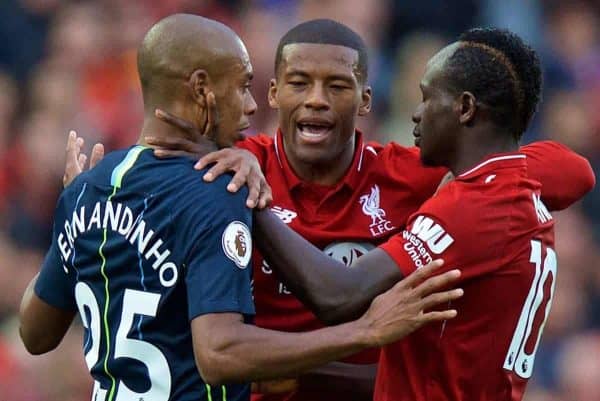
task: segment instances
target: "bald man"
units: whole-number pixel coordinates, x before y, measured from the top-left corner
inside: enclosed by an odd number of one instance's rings
[[[427,279],[440,263],[429,264],[375,300],[365,315],[352,322],[307,333],[284,333],[258,328],[249,323],[254,314],[251,286],[251,211],[245,207],[247,189],[233,195],[226,190],[227,178],[219,178],[215,184],[205,184],[189,159],[176,157],[159,161],[145,142],[143,137],[182,138],[206,142],[207,150],[234,144],[257,106],[248,89],[253,71],[243,42],[227,26],[198,16],[175,15],[158,22],[147,34],[138,52],[138,69],[142,85],[145,113],[140,139],[135,146],[108,154],[95,168],[79,175],[60,196],[55,217],[53,241],[39,273],[24,292],[20,314],[20,335],[29,353],[42,354],[57,347],[78,311],[83,324],[85,361],[94,380],[92,401],[249,400],[249,381],[291,376],[372,346],[381,346],[404,336],[428,322],[454,318],[456,311],[423,312],[462,296],[461,289],[432,293],[447,288],[459,275],[458,270]],[[158,107],[192,122],[199,129],[190,135],[156,119],[153,112]]]

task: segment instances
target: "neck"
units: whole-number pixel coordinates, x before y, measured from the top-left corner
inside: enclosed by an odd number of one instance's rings
[[[508,133],[499,132],[497,129],[483,129],[467,133],[461,136],[462,140],[458,145],[454,157],[449,161],[448,166],[455,176],[457,176],[476,165],[491,154],[513,152],[518,150],[519,146],[516,140]]]
[[[323,163],[308,162],[298,159],[290,152],[286,152],[284,143],[284,150],[289,163],[296,174],[301,180],[324,186],[329,186],[337,184],[344,176],[352,163],[355,151],[356,142],[352,139],[352,146],[347,146],[342,153],[333,159],[322,162]]]
[[[215,143],[199,135],[196,137],[192,134],[174,125],[169,124],[158,119],[154,113],[155,108],[149,108],[145,112],[142,129],[137,144],[152,147],[156,147],[148,144],[145,139],[147,137],[152,137],[159,140],[163,139],[178,138],[189,140],[198,144],[197,150],[199,155],[211,152],[217,150],[217,147]],[[170,112],[174,115],[185,119],[186,118],[184,113],[169,110],[168,108],[162,109]]]

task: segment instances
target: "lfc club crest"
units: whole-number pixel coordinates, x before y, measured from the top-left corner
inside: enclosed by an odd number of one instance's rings
[[[359,199],[359,201],[362,206],[362,212],[372,219],[369,229],[373,237],[378,236],[394,229],[395,228],[390,221],[386,219],[386,213],[384,209],[380,207],[380,190],[377,184],[371,188],[370,194],[362,195]]]

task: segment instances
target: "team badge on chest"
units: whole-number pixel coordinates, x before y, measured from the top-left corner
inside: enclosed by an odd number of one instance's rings
[[[384,209],[380,207],[380,190],[378,185],[373,185],[369,194],[362,195],[359,199],[359,201],[362,206],[362,212],[371,218],[371,222],[369,229],[373,237],[376,237],[395,229],[392,223],[386,219],[386,213]]]

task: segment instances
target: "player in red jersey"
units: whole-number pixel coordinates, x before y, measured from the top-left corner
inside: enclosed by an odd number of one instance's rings
[[[328,20],[316,20],[298,25],[282,38],[277,52],[276,77],[271,83],[270,102],[279,112],[281,129],[274,138],[261,135],[238,142],[238,146],[248,149],[257,157],[273,190],[273,210],[290,227],[321,249],[348,264],[402,230],[411,214],[434,193],[446,168],[426,168],[421,165],[418,149],[392,144],[384,146],[374,143],[365,143],[361,134],[355,131],[355,117],[369,112],[371,91],[367,84],[366,51],[360,37],[343,25]],[[540,142],[522,148],[529,158],[529,174],[543,183],[542,198],[554,209],[564,208],[589,190],[591,171],[586,161],[561,145],[549,142]],[[255,256],[255,297],[257,309],[256,321],[259,326],[288,331],[303,331],[322,326],[319,320],[293,296],[274,274],[272,268],[259,256]],[[310,380],[302,379],[300,389],[292,398],[298,400],[333,399],[370,399],[369,374],[373,376],[373,370],[363,366],[376,362],[376,354],[370,353],[350,360],[364,365],[335,364],[320,370],[322,376],[312,375]],[[316,126],[324,127],[319,138],[304,136],[300,129],[311,117]],[[214,167],[214,176],[234,162],[229,159]],[[166,120],[176,124],[184,123],[167,115]],[[323,312],[319,317],[325,320],[336,318]],[[222,150],[217,156],[230,155],[234,150]],[[331,375],[347,377],[351,380],[333,380]],[[551,168],[559,163],[565,168],[562,172]],[[268,396],[269,400],[281,400],[284,396]],[[361,385],[367,389],[360,393]]]
[[[375,396],[375,401],[436,401],[440,400],[519,401],[532,374],[535,356],[552,300],[557,269],[552,217],[540,197],[540,183],[529,178],[529,157],[518,149],[518,141],[535,112],[541,91],[541,74],[538,56],[513,33],[495,29],[475,29],[462,34],[458,41],[446,47],[430,60],[421,83],[423,98],[414,115],[416,144],[421,147],[421,158],[425,165],[448,167],[457,178],[442,188],[410,217],[406,229],[353,263],[352,268],[342,272],[343,266],[324,255],[282,224],[274,214],[264,211],[255,214],[257,242],[298,297],[317,311],[334,311],[337,319],[347,319],[363,310],[373,295],[432,260],[443,257],[446,269],[460,266],[464,273],[460,278],[466,296],[452,304],[459,312],[458,319],[422,328],[400,342],[385,347],[381,354]]]

